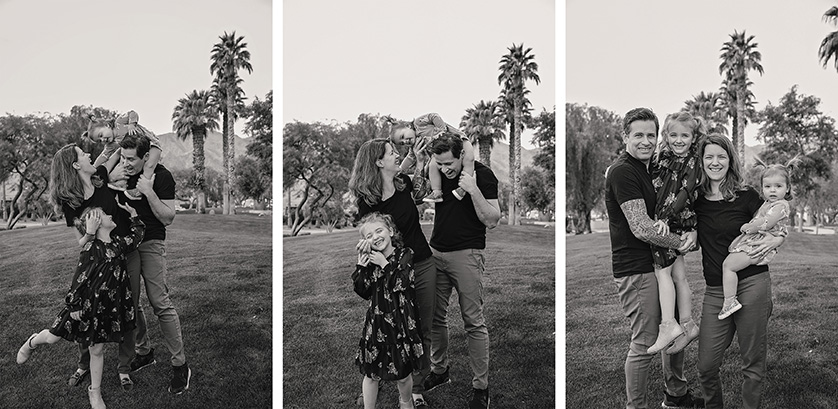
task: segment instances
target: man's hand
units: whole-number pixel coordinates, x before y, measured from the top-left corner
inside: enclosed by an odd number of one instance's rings
[[[370,261],[375,264],[378,265],[383,268],[387,266],[388,262],[386,256],[382,253],[378,251],[372,251],[369,255]]]
[[[459,187],[466,191],[473,196],[478,188],[476,184],[476,179],[472,176],[464,172],[461,172],[459,180]]]
[[[145,196],[147,196],[153,192],[153,184],[156,177],[155,173],[150,179],[145,177],[144,175],[140,175],[140,178],[138,179],[136,188]]]

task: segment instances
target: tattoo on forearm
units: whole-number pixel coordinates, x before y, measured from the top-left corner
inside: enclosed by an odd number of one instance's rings
[[[671,233],[664,235],[659,235],[654,227],[654,221],[650,219],[646,213],[645,202],[641,199],[636,199],[622,203],[621,208],[625,214],[632,232],[637,238],[645,242],[662,247],[671,248],[679,248],[681,241],[678,235]]]

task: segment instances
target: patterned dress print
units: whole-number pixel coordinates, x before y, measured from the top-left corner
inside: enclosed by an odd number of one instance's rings
[[[696,144],[693,143],[687,155],[683,157],[676,155],[670,150],[662,150],[659,155],[652,171],[653,180],[652,182],[656,192],[657,200],[655,211],[655,220],[662,220],[667,223],[672,233],[680,234],[686,231],[694,230],[696,225],[696,216],[693,210],[694,203],[697,198],[697,186],[701,172],[696,152]],[[656,269],[671,266],[680,253],[676,250],[652,245],[653,259]]]
[[[749,252],[755,247],[751,243],[763,238],[765,234],[770,234],[776,237],[784,237],[788,235],[789,213],[790,215],[789,205],[786,200],[781,199],[774,202],[765,202],[758,210],[754,218],[748,223],[743,226],[746,231],[736,238],[734,240],[729,247],[729,252]],[[769,263],[777,253],[777,249],[771,249],[756,265],[764,265]]]
[[[370,300],[370,305],[367,311],[355,362],[362,374],[376,380],[398,380],[410,375],[413,371],[422,368],[421,358],[424,353],[416,308],[414,304],[414,271],[412,265],[413,252],[407,247],[396,247],[394,252],[388,258],[388,265],[383,268],[370,262],[367,267],[358,265],[352,276],[355,292],[364,298]]]
[[[131,233],[124,237],[116,236],[109,244],[97,239],[87,242],[82,249],[70,289],[65,298],[66,305],[56,317],[50,329],[51,333],[70,341],[74,341],[86,346],[106,342],[122,342],[124,331],[129,331],[135,328],[134,311],[129,277],[125,267],[126,254],[136,249],[142,240],[144,232],[144,223],[137,217],[131,219]],[[81,311],[81,318],[78,322],[70,317],[70,312]]]

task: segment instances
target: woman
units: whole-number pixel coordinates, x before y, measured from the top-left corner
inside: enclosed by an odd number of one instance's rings
[[[755,409],[759,406],[763,379],[766,371],[767,349],[767,324],[773,308],[770,276],[767,266],[752,265],[739,272],[739,285],[737,294],[741,303],[747,307],[737,314],[724,320],[717,319],[724,300],[722,280],[722,265],[728,253],[728,247],[739,234],[741,225],[749,222],[763,202],[758,192],[751,188],[743,186],[742,172],[736,152],[728,138],[718,134],[712,134],[700,142],[697,150],[702,161],[703,175],[699,188],[699,195],[694,208],[697,215],[697,235],[701,249],[703,270],[706,286],[700,325],[698,371],[706,408],[723,408],[723,393],[719,372],[725,352],[737,332],[738,337],[743,376],[742,393],[743,407]],[[762,241],[750,255],[758,258],[782,244],[784,239],[771,236]]]
[[[116,226],[111,234],[124,237],[130,234],[130,221],[128,213],[118,206],[115,192],[107,187],[108,173],[116,164],[120,156],[118,151],[108,157],[100,154],[95,163],[91,164],[90,155],[74,144],[68,144],[57,151],[52,161],[50,183],[50,199],[56,209],[64,214],[67,226],[73,227],[75,221],[85,209],[93,207],[101,208],[104,213],[113,217]],[[126,332],[124,342],[120,343],[119,364],[120,382],[124,390],[131,390],[133,383],[128,374],[130,370],[130,361],[134,355],[134,341],[133,332]],[[80,348],[78,368],[68,381],[69,386],[75,386],[89,375],[89,363],[90,357],[87,348]],[[139,294],[139,283],[132,280],[131,287],[135,312]],[[83,235],[74,228],[74,232],[79,245],[82,246],[93,238],[88,235]]]
[[[399,155],[394,145],[388,139],[374,139],[365,142],[359,149],[355,159],[349,186],[357,201],[359,218],[369,213],[376,212],[390,215],[394,220],[397,228],[402,234],[404,244],[414,252],[414,262],[416,302],[420,318],[420,328],[423,335],[424,363],[422,372],[413,373],[413,390],[414,406],[418,408],[427,407],[422,395],[422,381],[429,371],[430,334],[435,302],[436,269],[427,240],[423,233],[419,222],[420,218],[413,196],[414,185],[410,178],[402,173],[402,168],[399,163]],[[424,144],[417,143],[402,165],[406,168],[409,163],[414,162],[414,157],[423,155]],[[359,251],[366,250],[362,240],[357,247]]]

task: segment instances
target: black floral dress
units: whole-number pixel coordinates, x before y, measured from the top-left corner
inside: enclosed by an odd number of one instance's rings
[[[652,169],[653,184],[656,194],[655,218],[666,222],[672,233],[679,234],[696,229],[696,215],[693,208],[698,193],[696,188],[699,181],[701,169],[696,151],[696,143],[693,143],[686,156],[681,157],[667,149],[660,152]],[[654,267],[659,268],[671,266],[680,253],[676,250],[652,245]]]
[[[131,219],[131,233],[125,237],[117,236],[108,244],[97,239],[88,242],[83,246],[70,289],[65,298],[66,305],[57,316],[50,329],[51,333],[70,341],[74,341],[86,346],[107,342],[122,342],[124,332],[135,329],[134,312],[129,276],[126,270],[126,254],[136,249],[142,240],[144,233],[145,225],[137,216]],[[82,311],[80,321],[70,318],[70,312]]]
[[[355,362],[362,374],[376,380],[398,380],[410,375],[415,370],[422,369],[421,358],[424,352],[416,308],[414,304],[414,271],[412,265],[413,252],[410,248],[398,246],[388,258],[388,265],[383,268],[372,263],[367,266],[357,266],[352,276],[355,292],[365,299],[370,299],[370,305],[367,311]]]

